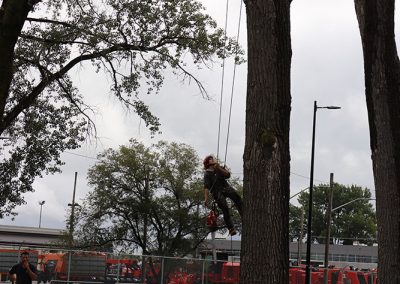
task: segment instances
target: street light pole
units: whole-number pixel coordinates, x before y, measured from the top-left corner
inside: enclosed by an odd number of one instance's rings
[[[330,175],[330,188],[328,198],[328,206],[326,214],[327,222],[327,226],[328,226],[326,235],[325,244],[325,249],[324,270],[324,284],[328,284],[328,279],[329,259],[329,253],[330,237],[330,233],[331,225],[330,227],[331,219],[331,214],[333,198],[333,190],[334,182],[333,184],[334,175],[332,172]]]
[[[298,242],[298,258],[297,260],[298,266],[301,266],[302,262],[302,245],[303,241],[304,225],[303,227],[304,221],[304,208],[302,205],[301,210],[301,218],[300,225],[301,223],[300,230],[300,234]]]
[[[71,211],[69,223],[69,246],[72,247],[73,241],[74,223],[75,220],[74,219],[75,206],[80,206],[75,201],[76,186],[77,178],[77,172],[75,172],[74,184],[73,193],[72,203],[68,203],[68,207],[69,205],[71,207]]]
[[[71,250],[73,245],[73,241],[74,223],[74,216],[75,206],[80,206],[75,201],[76,186],[77,180],[77,172],[75,172],[74,185],[73,190],[73,194],[72,203],[68,203],[68,207],[69,205],[71,207],[71,211],[69,223],[69,249]],[[69,251],[68,256],[68,260],[69,266],[71,265],[72,261],[72,251]],[[68,269],[67,277],[67,281],[69,284],[70,280],[70,266]]]
[[[42,207],[45,203],[44,199],[43,201],[39,201],[38,204],[40,205],[40,209],[39,224],[39,228],[41,228],[41,223],[42,211]]]
[[[317,109],[341,109],[337,106],[331,106],[317,107],[317,101],[314,101],[313,118],[312,144],[311,155],[310,179],[309,194],[308,214],[307,223],[307,241],[306,264],[306,275],[305,284],[311,284],[311,243],[312,239],[311,235],[312,227],[312,214],[313,192],[314,166],[315,141],[316,116]]]
[[[315,142],[316,115],[317,109],[317,102],[315,101],[314,100],[313,119],[312,141],[311,158],[310,176],[309,197],[308,207],[307,230],[307,240],[306,263],[306,280],[305,284],[310,284],[311,282],[311,269],[310,265],[311,260],[310,256],[311,250],[311,228],[312,212],[313,190],[313,186],[314,164]]]

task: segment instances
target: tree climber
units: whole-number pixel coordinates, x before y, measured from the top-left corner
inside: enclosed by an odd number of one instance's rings
[[[228,229],[231,236],[235,235],[236,233],[229,210],[226,198],[230,198],[234,203],[241,217],[242,217],[242,201],[240,196],[235,190],[227,181],[230,177],[230,172],[224,167],[220,166],[217,159],[213,155],[209,155],[203,160],[204,170],[204,183],[205,205],[208,206],[208,201],[209,191],[211,193],[218,206],[221,210],[223,214],[225,224]]]

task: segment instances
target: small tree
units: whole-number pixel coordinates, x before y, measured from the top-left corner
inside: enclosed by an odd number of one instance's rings
[[[333,194],[332,209],[339,208],[332,212],[331,235],[336,242],[341,242],[346,245],[352,245],[355,240],[363,244],[372,245],[376,237],[377,228],[375,211],[372,205],[369,201],[371,194],[369,189],[360,187],[355,185],[347,186],[335,183],[333,190]],[[325,185],[320,185],[314,188],[313,197],[313,201],[312,240],[316,240],[320,243],[325,243],[325,237],[327,228],[326,219],[326,212],[328,207],[329,187]],[[309,192],[302,192],[299,196],[298,201],[304,208],[308,208]],[[350,203],[342,207],[339,206]]]
[[[99,156],[100,161],[88,171],[89,183],[93,188],[86,198],[79,216],[79,245],[90,246],[102,246],[108,243],[124,247],[131,250],[139,248],[146,254],[167,255],[184,255],[192,252],[197,245],[208,233],[205,223],[205,213],[200,206],[203,202],[202,187],[202,178],[199,174],[199,168],[200,163],[195,151],[189,146],[182,144],[161,142],[151,147],[147,147],[132,139],[129,146],[121,146],[118,151],[110,149]]]
[[[300,242],[300,238],[306,231],[306,229],[304,219],[304,210],[300,207],[294,206],[296,205],[289,204],[290,209],[289,216],[289,238],[291,242],[295,239]]]

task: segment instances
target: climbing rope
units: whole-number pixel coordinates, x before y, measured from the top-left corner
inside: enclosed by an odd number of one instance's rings
[[[229,138],[230,130],[231,117],[232,109],[233,97],[235,84],[236,70],[237,65],[238,47],[235,51],[234,65],[232,83],[231,94],[230,105],[228,123],[225,152],[224,160],[224,164],[226,164],[227,155]],[[236,41],[237,46],[239,42],[240,29],[241,25],[242,7],[243,1],[240,1],[240,7],[238,25]]]
[[[220,98],[219,113],[218,132],[217,151],[216,155],[218,160],[219,154],[220,141],[221,131],[222,112],[223,100],[224,85],[225,69],[225,65],[226,49],[225,51],[227,32],[227,28],[229,5],[229,0],[227,0],[226,5],[225,25],[224,40],[224,50],[222,66],[222,72],[221,85]],[[225,147],[224,164],[226,164],[227,155],[227,151],[229,142],[230,129],[232,109],[234,89],[235,87],[235,80],[236,74],[237,58],[239,50],[238,47],[235,51],[234,65],[232,83],[230,102],[228,121],[226,141]],[[243,1],[240,1],[240,8],[236,41],[237,46],[239,42],[240,29],[241,25],[242,5]],[[233,256],[233,240],[231,235],[231,253]],[[213,241],[215,238],[215,234],[213,231],[212,236]]]
[[[219,156],[220,136],[221,128],[222,107],[223,103],[223,96],[224,84],[225,64],[226,51],[225,46],[226,46],[227,28],[228,17],[229,5],[229,0],[227,0],[226,3],[226,10],[225,21],[224,40],[224,49],[223,53],[222,72],[221,84],[220,97],[219,116],[218,132],[217,151],[217,159]]]
[[[239,50],[238,47],[235,51],[235,55],[234,62],[232,83],[230,101],[228,120],[226,141],[225,146],[225,153],[223,162],[226,164],[227,156],[229,141],[230,129],[232,112],[233,98],[235,87],[236,70],[237,64],[237,59]],[[219,117],[218,130],[217,153],[217,158],[219,157],[219,153],[221,130],[222,113],[223,99],[224,86],[225,68],[225,63],[226,51],[224,48],[224,53],[222,65],[221,91],[220,94]],[[238,24],[236,40],[236,44],[238,46],[240,33],[242,12],[243,3],[244,2],[240,1],[240,6]],[[225,27],[225,45],[226,43],[227,28],[229,5],[229,0],[227,0],[226,4]]]

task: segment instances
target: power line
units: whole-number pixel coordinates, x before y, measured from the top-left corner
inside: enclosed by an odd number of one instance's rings
[[[79,154],[67,151],[64,151],[64,153],[89,159],[96,160],[100,161],[101,160],[95,157],[87,156],[88,155]],[[290,174],[309,180],[309,177],[304,175],[299,174],[294,172],[290,172]],[[231,174],[239,176],[243,176],[243,172],[232,172]],[[322,183],[328,183],[327,181],[317,180],[319,179],[313,179],[315,180]]]
[[[304,178],[308,180],[310,179],[309,176],[306,176],[292,172],[290,172],[290,174]],[[322,183],[328,184],[330,182],[319,180],[314,178],[314,180]]]
[[[68,154],[77,156],[87,158],[87,159],[100,160],[97,158],[84,155],[71,152],[65,151],[63,152]]]

